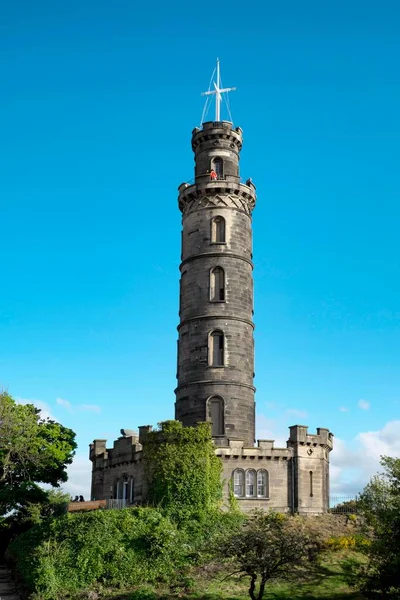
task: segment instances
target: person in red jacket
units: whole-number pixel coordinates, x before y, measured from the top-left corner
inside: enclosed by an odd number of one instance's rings
[[[215,170],[213,168],[210,173],[210,179],[213,180],[217,180],[217,174]]]

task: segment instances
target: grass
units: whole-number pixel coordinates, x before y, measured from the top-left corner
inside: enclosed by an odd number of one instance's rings
[[[346,582],[344,567],[347,561],[363,562],[363,556],[359,553],[350,550],[326,553],[317,571],[310,580],[296,583],[276,582],[271,583],[264,596],[264,600],[364,600],[362,594],[349,586]],[[107,600],[173,600],[177,599],[184,600],[249,600],[248,591],[248,579],[228,578],[222,572],[212,573],[205,571],[196,574],[191,592],[177,591],[173,593],[163,590],[155,590],[151,588],[142,588],[124,595],[108,596]]]

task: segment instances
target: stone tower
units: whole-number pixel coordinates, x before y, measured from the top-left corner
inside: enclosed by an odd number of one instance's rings
[[[192,148],[195,155],[195,178],[192,184],[182,183],[179,188],[179,207],[182,213],[182,238],[178,354],[178,364],[175,415],[186,427],[201,421],[211,421],[214,441],[217,445],[226,446],[229,440],[243,440],[246,445],[253,446],[255,437],[254,366],[253,312],[252,213],[256,201],[255,188],[250,180],[241,184],[239,169],[239,159],[242,146],[242,130],[225,121],[205,122],[201,129],[195,128],[192,134]]]
[[[292,425],[286,447],[276,447],[273,440],[260,439],[254,446],[255,432],[253,310],[252,217],[256,199],[255,188],[250,179],[241,184],[239,169],[239,158],[242,145],[242,130],[219,118],[220,94],[232,89],[221,89],[218,64],[215,91],[209,90],[206,95],[216,94],[216,118],[214,122],[206,122],[192,133],[192,147],[195,157],[195,179],[179,186],[179,207],[182,212],[182,241],[177,379],[175,415],[185,426],[192,426],[201,421],[211,421],[216,456],[221,457],[224,500],[228,502],[231,492],[237,499],[241,509],[246,512],[256,509],[273,510],[285,513],[322,514],[329,509],[329,454],[333,447],[333,434],[327,429],[319,427],[315,433],[309,433],[306,425]],[[94,440],[90,447],[90,459],[92,463],[92,500],[101,500],[111,507],[147,502],[149,482],[145,474],[143,449],[150,426],[141,426],[138,434],[131,430],[121,429],[121,435],[109,449],[104,439]]]

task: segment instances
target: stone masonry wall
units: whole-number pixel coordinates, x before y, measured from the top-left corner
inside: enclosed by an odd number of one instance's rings
[[[208,404],[211,398],[218,397],[223,404],[223,435],[216,442],[223,445],[231,437],[244,440],[249,445],[253,444],[255,435],[254,406],[254,368],[252,246],[251,213],[255,203],[255,188],[240,183],[238,162],[242,141],[241,130],[233,128],[231,123],[204,123],[203,128],[194,131],[192,141],[196,164],[194,185],[180,185],[179,204],[182,211],[182,243],[180,291],[180,317],[178,345],[178,361],[175,417],[185,425],[193,425],[200,420],[212,420]],[[210,297],[210,273],[216,267],[222,268],[225,276],[224,298],[216,300]],[[224,362],[218,366],[211,364],[210,336],[214,330],[223,333]],[[225,235],[223,239],[212,239],[212,221],[217,217],[224,220]],[[222,169],[218,181],[211,181],[209,173],[216,157],[221,161]]]
[[[286,448],[275,448],[272,440],[258,440],[257,445],[248,447],[243,441],[229,439],[228,444],[219,446],[216,439],[216,454],[221,458],[223,469],[223,494],[225,503],[228,502],[230,481],[232,484],[235,470],[242,470],[244,478],[243,494],[237,498],[241,510],[248,512],[257,508],[282,512],[296,512],[304,515],[325,513],[329,507],[329,453],[333,446],[333,435],[326,429],[317,429],[317,434],[309,434],[306,426],[292,426],[290,430],[290,435]],[[106,449],[106,440],[96,440],[91,444],[90,455],[93,464],[91,500],[115,498],[115,480],[129,480],[133,476],[134,484],[133,502],[140,504],[146,500],[147,491],[142,459],[142,446],[137,435],[120,438],[114,442],[113,448]],[[253,497],[249,497],[245,478],[248,470],[257,472],[261,470],[268,472],[268,497],[258,497],[257,485]],[[312,473],[312,484],[310,487],[310,473]],[[140,429],[147,431],[149,426]]]

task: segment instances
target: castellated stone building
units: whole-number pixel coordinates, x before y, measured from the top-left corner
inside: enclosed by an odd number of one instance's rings
[[[333,436],[328,429],[320,428],[313,434],[308,433],[307,426],[292,425],[286,448],[275,448],[273,440],[255,440],[255,420],[253,292],[252,214],[256,201],[256,191],[251,179],[242,184],[239,171],[239,159],[242,146],[242,130],[226,121],[205,122],[192,133],[192,147],[195,157],[195,178],[192,184],[182,183],[179,187],[179,207],[182,213],[182,251],[180,269],[180,304],[175,418],[188,427],[203,421],[210,421],[217,454],[223,462],[224,495],[227,499],[230,481],[243,511],[259,508],[304,514],[321,514],[329,508],[329,454],[333,446]],[[146,482],[143,474],[142,449],[149,426],[142,426],[137,432],[121,430],[122,436],[114,442],[113,448],[107,448],[105,440],[95,440],[90,446],[90,459],[93,463],[91,499],[108,499],[111,504],[122,505],[146,501]]]

